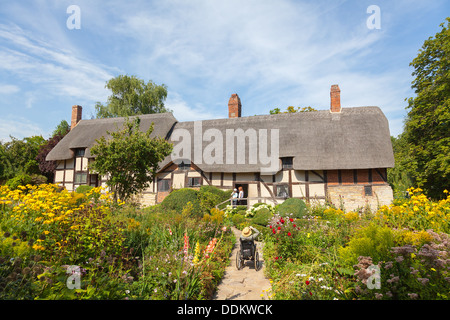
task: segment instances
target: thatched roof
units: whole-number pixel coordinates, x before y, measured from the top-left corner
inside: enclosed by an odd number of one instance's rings
[[[107,131],[111,132],[122,128],[126,118],[120,117],[122,118],[112,118],[85,120],[81,120],[49,153],[46,158],[47,161],[56,160],[65,160],[73,158],[74,154],[74,149],[79,148],[86,148],[84,157],[91,158],[90,149],[101,136],[107,135]],[[164,138],[168,138],[168,134],[176,122],[176,120],[171,113],[163,113],[159,114],[140,115],[140,127],[142,131],[147,131],[153,121],[154,125],[154,128],[151,136],[158,136]],[[128,117],[131,120],[135,117]]]
[[[243,151],[239,150],[235,141],[234,152],[235,164],[226,164],[226,129],[232,129],[236,130],[240,128],[245,131],[249,128],[258,129],[267,129],[268,134],[268,155],[270,155],[270,130],[279,128],[279,157],[293,157],[293,168],[297,170],[363,169],[370,168],[385,168],[394,166],[394,159],[387,119],[378,107],[357,107],[355,108],[342,108],[342,113],[332,113],[328,110],[308,112],[255,116],[201,121],[203,132],[209,129],[218,129],[223,135],[223,164],[209,164],[193,162],[202,170],[206,172],[261,172],[261,165],[259,161],[255,164],[249,164],[249,151],[246,147],[245,164],[237,164],[236,154]],[[194,122],[180,122],[175,125],[174,130],[187,129],[193,138]],[[168,156],[161,164],[161,168],[170,163],[172,157]],[[212,142],[203,141],[203,150]],[[192,142],[192,156],[194,151]],[[277,169],[281,169],[281,163]]]
[[[378,107],[358,107],[356,108],[342,108],[342,113],[332,113],[328,110],[285,114],[267,115],[188,122],[179,122],[169,113],[140,116],[142,129],[146,130],[151,122],[155,123],[153,134],[166,137],[176,145],[178,141],[172,141],[172,132],[178,129],[184,129],[191,133],[191,153],[193,162],[204,172],[261,172],[261,165],[259,161],[255,164],[249,164],[249,150],[235,150],[239,147],[236,142],[234,146],[235,162],[227,165],[226,156],[226,130],[231,129],[235,131],[240,128],[244,131],[252,129],[259,133],[259,129],[267,129],[269,150],[267,154],[270,155],[270,133],[272,129],[279,129],[279,157],[293,157],[293,168],[299,170],[363,169],[368,168],[385,168],[394,166],[394,159],[387,119]],[[83,120],[47,155],[47,160],[58,160],[69,159],[74,156],[70,149],[86,147],[86,157],[90,157],[89,149],[97,139],[108,131],[114,130],[116,122],[120,128],[123,122],[123,118],[109,119]],[[223,164],[210,164],[195,162],[194,153],[194,128],[196,124],[201,124],[203,133],[209,129],[216,129],[221,132],[223,139]],[[244,164],[237,164],[236,153],[245,151],[246,155]],[[160,163],[160,169],[171,163],[173,157],[169,156]],[[212,142],[202,141],[202,150]]]

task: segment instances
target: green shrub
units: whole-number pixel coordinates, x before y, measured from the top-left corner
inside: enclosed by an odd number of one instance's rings
[[[30,176],[26,174],[20,174],[9,180],[6,183],[10,190],[14,190],[17,189],[18,186],[24,186],[28,184],[31,184],[32,180],[31,176]]]
[[[230,198],[231,196],[231,192],[222,190],[214,186],[206,185],[200,187],[199,194],[202,194],[207,192],[213,194],[217,196],[218,203],[222,202]]]
[[[339,248],[339,254],[343,262],[349,265],[354,265],[358,263],[358,256],[364,256],[371,257],[374,264],[378,263],[380,261],[385,261],[390,259],[390,250],[394,245],[394,232],[388,227],[378,225],[372,222],[369,226],[359,229],[350,240],[347,246]]]
[[[264,226],[268,225],[269,221],[269,220],[272,216],[272,215],[269,209],[265,208],[261,208],[263,209],[258,210],[254,216],[252,220],[253,223]]]
[[[283,217],[284,217],[290,214],[293,214],[292,218],[301,218],[306,212],[307,207],[304,201],[300,199],[293,198],[289,198],[282,203],[280,204],[276,207],[276,211]]]
[[[88,185],[81,185],[77,187],[76,190],[77,193],[81,193],[85,194],[92,189],[93,189],[93,187]]]
[[[232,221],[235,226],[237,226],[242,223],[245,222],[245,218],[243,214],[238,213],[234,215],[233,214]]]
[[[181,189],[175,190],[165,197],[161,204],[161,207],[166,210],[173,210],[177,212],[182,212],[185,205],[189,202],[191,202],[193,206],[194,212],[201,212],[199,197],[198,199],[198,191],[194,189],[186,188]]]

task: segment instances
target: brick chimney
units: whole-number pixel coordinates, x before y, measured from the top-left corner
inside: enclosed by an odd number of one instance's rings
[[[229,114],[229,118],[234,118],[241,117],[241,102],[239,96],[236,94],[232,94],[229,100],[228,104]]]
[[[340,90],[338,85],[333,85],[331,86],[330,95],[331,100],[330,107],[330,111],[333,112],[341,112],[340,94]]]
[[[73,106],[72,107],[71,127],[71,131],[74,128],[81,119],[82,117],[82,107],[78,105],[75,105]]]

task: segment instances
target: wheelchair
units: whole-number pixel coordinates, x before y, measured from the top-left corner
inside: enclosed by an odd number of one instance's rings
[[[254,240],[248,241],[250,240],[244,240],[240,239],[240,249],[236,254],[236,267],[238,270],[242,269],[245,265],[245,260],[250,260],[254,262],[254,268],[257,272],[261,267],[261,261],[259,261],[259,254],[257,250],[256,245]]]

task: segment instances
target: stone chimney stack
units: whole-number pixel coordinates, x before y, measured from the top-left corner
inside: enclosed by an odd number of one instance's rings
[[[229,118],[234,118],[241,117],[241,102],[239,96],[236,94],[232,94],[229,100],[228,104],[229,114]]]
[[[340,94],[340,90],[338,85],[333,85],[331,86],[330,95],[331,100],[330,107],[330,111],[333,112],[341,112]]]
[[[71,127],[71,131],[74,128],[81,119],[82,117],[82,107],[78,105],[75,105],[73,106],[72,107]]]

